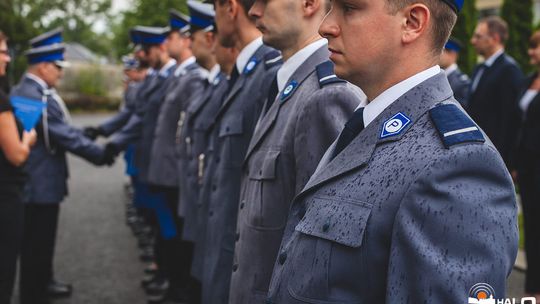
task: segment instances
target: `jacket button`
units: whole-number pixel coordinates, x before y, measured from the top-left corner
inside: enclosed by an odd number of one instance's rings
[[[216,157],[216,163],[219,163],[220,162],[220,158],[218,157]]]
[[[238,267],[237,263],[236,265],[235,263],[232,267],[232,271],[235,272],[237,271]]]
[[[278,261],[281,266],[282,265],[284,264],[287,258],[287,253],[285,252],[281,252],[278,258]]]
[[[240,205],[240,209],[243,209],[245,204],[245,201],[242,201]]]
[[[327,232],[329,229],[330,225],[329,223],[325,223],[322,228],[323,233],[324,232]]]
[[[214,185],[212,187],[212,191],[216,191],[217,187],[218,186]]]
[[[213,216],[213,211],[209,211],[209,216]]]
[[[240,234],[237,232],[235,236],[236,241],[238,241],[240,237]]]
[[[268,304],[274,304],[274,301],[273,303],[270,297],[266,299],[265,303]]]

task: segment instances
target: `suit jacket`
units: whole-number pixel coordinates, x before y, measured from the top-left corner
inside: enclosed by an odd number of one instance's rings
[[[454,93],[454,98],[464,107],[466,107],[468,103],[467,100],[469,93],[471,81],[467,75],[465,74],[458,68],[452,72],[447,76],[449,83]]]
[[[326,77],[334,76],[332,63],[328,61],[329,53],[325,45],[307,59],[292,75],[288,83],[298,83],[291,93],[280,92],[266,114],[259,122],[250,143],[246,157],[242,177],[240,200],[240,207],[238,213],[236,241],[234,255],[234,265],[238,266],[237,271],[232,273],[229,303],[263,303],[267,293],[274,262],[277,255],[292,199],[300,192],[314,171],[320,159],[328,147],[338,135],[343,126],[360,102],[360,95],[348,83],[335,77],[334,82],[322,83]],[[331,67],[324,72],[323,67]]]
[[[487,283],[493,287],[496,298],[504,298],[506,277],[512,269],[517,252],[517,210],[512,180],[498,152],[454,100],[444,73],[440,73],[407,92],[387,108],[372,122],[335,158],[329,159],[335,144],[327,151],[315,173],[300,194],[294,199],[278,257],[274,267],[267,303],[463,303],[468,297],[470,288],[477,283]],[[392,129],[393,122],[400,116],[409,118],[408,124],[403,118],[400,129]]]
[[[525,169],[531,165],[529,161],[533,156],[536,160],[538,151],[540,148],[540,94],[537,94],[529,105],[526,112],[523,112],[520,107],[520,116],[522,119],[518,139],[516,144],[517,150],[513,158],[513,163],[520,169]],[[532,83],[537,76],[536,73],[524,80],[521,88],[521,92],[518,99],[518,103],[529,88]]]
[[[129,120],[136,110],[136,103],[137,93],[141,86],[143,82],[138,82],[134,83],[130,83],[124,93],[124,104],[118,113],[100,125],[99,128],[103,134],[103,135],[108,136],[119,130],[126,125]]]
[[[193,99],[202,94],[204,88],[205,76],[201,68],[198,64],[194,63],[185,67],[181,74],[173,80],[173,85],[165,97],[163,103],[160,108],[156,124],[150,157],[149,159],[150,163],[148,171],[148,182],[155,185],[170,187],[178,187],[179,183],[179,173],[177,165],[178,159],[176,147],[179,143],[178,138],[183,118],[180,112],[185,112],[186,108]]]
[[[173,72],[177,66],[174,65],[169,68],[167,72],[156,76],[152,80],[145,94],[145,107],[140,107],[144,112],[141,119],[140,137],[135,148],[134,160],[138,171],[138,177],[141,182],[148,183],[149,167],[150,165],[151,151],[154,139],[154,134],[158,119],[160,109],[167,94],[175,86],[169,86],[175,82]],[[141,113],[137,115],[141,117]]]
[[[21,81],[11,92],[11,96],[20,96],[41,101],[46,101],[46,113],[41,118],[36,127],[38,139],[30,154],[25,166],[29,179],[26,184],[24,201],[33,203],[54,204],[60,203],[68,193],[67,180],[69,175],[66,157],[66,151],[73,153],[95,164],[99,164],[103,157],[103,148],[95,144],[83,135],[82,131],[70,125],[66,122],[64,114],[59,104],[52,95],[48,93],[48,89],[44,88],[34,80],[24,75]],[[47,132],[51,147],[47,147],[45,140],[45,132]],[[47,129],[42,128],[46,125]]]
[[[201,237],[201,232],[202,228],[198,216],[198,211],[200,207],[198,203],[199,189],[202,183],[207,154],[209,129],[213,123],[213,119],[220,107],[225,93],[228,87],[228,83],[225,74],[221,73],[215,79],[213,83],[207,84],[205,91],[201,96],[190,103],[186,111],[185,120],[183,124],[178,145],[178,172],[180,172],[179,183],[181,191],[179,197],[179,214],[184,220],[182,235],[183,239],[188,241],[195,242]]]
[[[206,223],[202,285],[203,291],[202,303],[209,304],[227,303],[234,245],[236,218],[240,188],[241,169],[245,154],[259,115],[268,94],[269,88],[280,64],[273,63],[268,56],[272,58],[280,56],[275,50],[262,44],[254,54],[247,67],[234,84],[223,102],[214,119],[215,123],[211,135],[214,147],[214,151],[209,165],[206,170],[202,196],[203,202],[207,206]]]
[[[514,147],[520,120],[518,107],[516,101],[519,95],[523,76],[521,71],[513,59],[507,55],[503,54],[488,68],[484,72],[477,86],[476,90],[470,92],[467,111],[486,133],[498,149],[506,163],[509,164],[511,151]],[[473,72],[473,82],[478,72],[479,66]]]

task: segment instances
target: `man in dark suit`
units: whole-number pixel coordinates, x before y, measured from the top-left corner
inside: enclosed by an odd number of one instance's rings
[[[332,9],[321,24],[320,33],[328,39],[336,74],[362,88],[368,98],[355,112],[346,124],[338,138],[329,148],[305,187],[293,200],[280,249],[275,265],[266,303],[290,304],[295,303],[465,303],[478,303],[478,299],[505,298],[506,278],[512,270],[517,252],[517,210],[513,185],[510,175],[496,149],[455,100],[445,74],[437,64],[442,49],[457,19],[457,13],[463,4],[462,0],[410,1],[376,0],[332,0]]]
[[[231,74],[228,91],[220,108],[214,118],[211,139],[214,151],[206,170],[201,199],[205,200],[208,207],[204,255],[202,289],[202,302],[206,304],[216,304],[227,303],[231,270],[235,270],[233,266],[233,254],[237,210],[240,188],[240,181],[243,160],[256,123],[268,94],[269,88],[280,64],[280,54],[275,50],[263,45],[260,31],[256,28],[253,20],[248,15],[248,11],[252,4],[253,0],[214,0],[218,41],[224,46],[237,48],[239,53],[235,66]]]
[[[459,53],[462,47],[461,43],[456,39],[451,37],[445,45],[444,49],[441,55],[439,63],[442,69],[444,69],[451,87],[454,93],[454,97],[459,101],[461,105],[465,108],[467,104],[467,99],[469,94],[470,84],[470,80],[468,76],[460,70],[457,64],[459,57]]]
[[[57,93],[55,87],[62,75],[62,68],[67,65],[63,58],[64,47],[62,43],[61,30],[56,30],[37,37],[31,40],[32,49],[26,52],[30,66],[20,82],[11,92],[12,96],[20,96],[41,101],[47,104],[37,129],[39,140],[31,152],[25,168],[29,178],[25,191],[25,219],[23,241],[20,258],[20,295],[22,304],[37,304],[48,303],[48,286],[53,277],[53,268],[54,252],[60,204],[68,192],[67,187],[68,169],[65,152],[71,152],[97,165],[105,164],[105,150],[85,137],[82,131],[70,125],[70,115],[65,103]],[[57,285],[58,291],[65,295],[71,292],[70,285]]]
[[[501,154],[506,164],[510,167],[510,156],[519,127],[520,119],[517,102],[523,75],[513,58],[504,53],[504,46],[508,38],[508,28],[506,22],[499,17],[492,16],[481,20],[477,26],[471,41],[478,54],[485,58],[484,62],[476,67],[473,74],[467,111],[493,142]]]

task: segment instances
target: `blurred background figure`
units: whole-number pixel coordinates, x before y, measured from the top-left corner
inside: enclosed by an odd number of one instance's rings
[[[461,105],[465,108],[467,107],[467,98],[469,93],[470,83],[469,77],[461,71],[457,64],[459,57],[459,53],[462,47],[461,42],[455,38],[451,37],[447,43],[441,55],[439,64],[446,74],[451,87],[454,93],[454,97],[459,101]]]
[[[30,153],[30,147],[36,143],[36,131],[25,132],[21,123],[14,115],[7,95],[0,88],[0,249],[0,304],[9,304],[12,292],[16,270],[16,262],[22,236],[24,206],[22,201],[23,189],[26,176],[22,167]],[[10,60],[7,44],[7,37],[0,30],[0,76],[4,76],[6,72],[6,67]]]
[[[538,220],[540,216],[540,159],[538,153],[540,146],[540,94],[540,76],[538,72],[540,65],[540,31],[536,31],[531,37],[528,52],[531,64],[538,70],[525,79],[522,84],[522,88],[519,100],[519,109],[522,117],[517,152],[514,158],[517,171],[513,172],[514,177],[518,181],[523,209],[525,241],[525,248],[527,263],[525,290],[527,295],[536,297],[536,301],[540,301],[540,224]]]
[[[519,124],[519,116],[516,103],[519,93],[523,75],[513,58],[506,54],[504,48],[509,36],[507,23],[499,17],[491,16],[480,20],[470,41],[477,53],[485,59],[484,63],[477,65],[474,69],[467,111],[474,120],[485,132],[497,148],[507,166],[511,169],[510,158],[510,153],[514,146]]]

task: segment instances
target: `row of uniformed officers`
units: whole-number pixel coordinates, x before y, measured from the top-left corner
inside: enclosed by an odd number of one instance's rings
[[[279,0],[216,0],[212,5],[188,0],[190,17],[171,11],[169,29],[138,26],[130,30],[136,61],[126,70],[146,70],[144,78],[127,86],[125,107],[110,120],[82,132],[69,126],[69,116],[47,77],[54,72],[37,68],[62,69],[61,32],[51,32],[40,38],[47,43],[27,53],[33,66],[13,93],[46,101],[47,110],[38,129],[39,139],[29,161],[29,206],[56,211],[66,192],[65,151],[73,152],[97,164],[111,164],[121,151],[127,150],[135,193],[134,205],[157,229],[155,244],[158,271],[152,288],[147,288],[149,303],[164,303],[458,303],[481,297],[475,283],[489,284],[492,297],[504,297],[506,276],[510,273],[517,251],[516,206],[512,181],[497,150],[454,98],[446,76],[436,63],[464,1],[460,0],[413,1]],[[41,279],[35,290],[42,290],[47,277],[40,261],[34,261],[34,274]],[[32,250],[38,258],[49,248],[39,241]],[[103,148],[86,137],[111,137]],[[47,303],[41,294],[36,293],[28,303]]]

